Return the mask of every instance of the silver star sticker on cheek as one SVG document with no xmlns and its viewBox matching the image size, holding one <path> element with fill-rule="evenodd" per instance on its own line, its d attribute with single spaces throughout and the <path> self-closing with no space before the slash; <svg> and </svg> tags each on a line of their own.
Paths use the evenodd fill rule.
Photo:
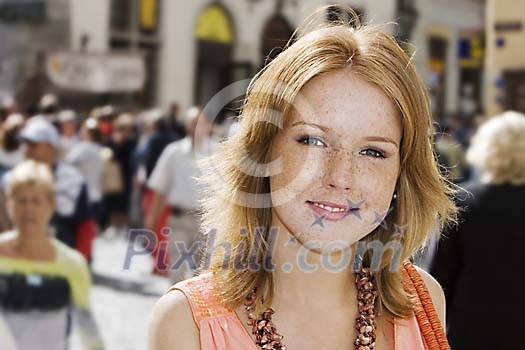
<svg viewBox="0 0 525 350">
<path fill-rule="evenodd" d="M 346 198 L 348 209 L 345 213 L 341 218 L 340 220 L 342 220 L 351 215 L 355 215 L 358 219 L 362 220 L 362 217 L 360 211 L 361 206 L 365 203 L 365 199 L 357 203 L 352 202 L 350 199 Z"/>
<path fill-rule="evenodd" d="M 398 237 L 398 236 L 402 238 L 404 236 L 406 229 L 408 225 L 409 224 L 406 224 L 402 226 L 400 226 L 396 224 L 394 224 L 395 231 L 392 237 Z"/>
<path fill-rule="evenodd" d="M 394 208 L 390 208 L 385 212 L 384 213 L 376 212 L 374 209 L 374 214 L 375 218 L 372 224 L 378 224 L 385 229 L 388 229 L 388 226 L 385 220 L 386 216 L 388 216 L 393 209 Z"/>
<path fill-rule="evenodd" d="M 313 212 L 314 217 L 314 221 L 312 223 L 309 227 L 311 228 L 312 227 L 318 225 L 324 228 L 324 223 L 323 221 L 327 214 L 324 214 L 320 216 L 314 213 Z"/>
<path fill-rule="evenodd" d="M 286 245 L 290 244 L 294 244 L 294 246 L 297 242 L 297 237 L 293 236 L 295 235 L 288 234 L 288 241 L 284 244 Z"/>
</svg>

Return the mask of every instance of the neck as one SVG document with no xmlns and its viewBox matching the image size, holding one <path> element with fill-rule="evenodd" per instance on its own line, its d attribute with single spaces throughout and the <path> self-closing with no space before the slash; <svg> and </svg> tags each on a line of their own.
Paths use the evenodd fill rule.
<svg viewBox="0 0 525 350">
<path fill-rule="evenodd" d="M 272 272 L 274 284 L 274 304 L 293 305 L 297 308 L 305 307 L 310 310 L 314 309 L 329 309 L 333 308 L 340 309 L 342 305 L 354 305 L 356 299 L 355 276 L 350 263 L 342 269 L 337 267 L 343 258 L 341 255 L 335 256 L 324 256 L 320 253 L 309 249 L 296 239 L 294 244 L 290 240 L 291 234 L 281 225 L 277 235 L 273 260 L 276 269 Z M 293 267 L 289 273 L 282 270 L 283 263 Z"/>
<path fill-rule="evenodd" d="M 31 229 L 29 233 L 28 230 L 20 227 L 17 231 L 17 240 L 16 249 L 18 254 L 24 257 L 33 258 L 48 258 L 54 251 L 53 245 L 48 233 L 47 228 L 37 229 Z"/>
</svg>

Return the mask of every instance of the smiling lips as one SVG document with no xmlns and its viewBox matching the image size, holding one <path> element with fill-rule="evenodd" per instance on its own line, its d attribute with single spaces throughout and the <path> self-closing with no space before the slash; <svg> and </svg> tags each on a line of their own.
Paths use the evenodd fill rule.
<svg viewBox="0 0 525 350">
<path fill-rule="evenodd" d="M 348 211 L 359 210 L 358 208 L 350 208 L 346 205 L 342 205 L 331 202 L 323 201 L 314 202 L 312 201 L 307 201 L 306 203 L 314 212 L 328 220 L 333 221 L 337 221 L 345 217 Z"/>
</svg>

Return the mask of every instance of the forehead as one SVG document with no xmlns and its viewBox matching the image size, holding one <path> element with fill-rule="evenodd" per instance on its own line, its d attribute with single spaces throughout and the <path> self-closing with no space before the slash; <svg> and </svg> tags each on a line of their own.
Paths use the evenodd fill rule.
<svg viewBox="0 0 525 350">
<path fill-rule="evenodd" d="M 22 142 L 26 145 L 30 147 L 48 147 L 46 146 L 52 147 L 52 145 L 47 142 L 44 142 L 34 141 L 26 139 L 22 139 Z"/>
<path fill-rule="evenodd" d="M 12 186 L 12 196 L 16 197 L 21 195 L 28 196 L 38 196 L 47 195 L 52 189 L 43 182 L 31 181 L 26 182 L 22 182 L 16 183 Z"/>
<path fill-rule="evenodd" d="M 286 124 L 290 126 L 298 121 L 323 125 L 339 134 L 372 133 L 380 133 L 396 139 L 401 138 L 401 120 L 396 106 L 383 91 L 347 69 L 340 69 L 317 76 L 305 85 L 294 102 L 292 110 Z"/>
</svg>

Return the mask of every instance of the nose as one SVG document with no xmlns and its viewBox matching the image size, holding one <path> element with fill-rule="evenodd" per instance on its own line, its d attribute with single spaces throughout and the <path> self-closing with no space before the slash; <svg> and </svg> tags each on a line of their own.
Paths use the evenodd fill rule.
<svg viewBox="0 0 525 350">
<path fill-rule="evenodd" d="M 336 152 L 333 156 L 328 158 L 326 165 L 326 169 L 324 175 L 324 182 L 325 186 L 335 190 L 346 191 L 350 190 L 353 186 L 353 181 L 355 170 L 353 166 L 353 162 L 351 161 L 350 157 L 346 156 L 340 152 Z"/>
</svg>

